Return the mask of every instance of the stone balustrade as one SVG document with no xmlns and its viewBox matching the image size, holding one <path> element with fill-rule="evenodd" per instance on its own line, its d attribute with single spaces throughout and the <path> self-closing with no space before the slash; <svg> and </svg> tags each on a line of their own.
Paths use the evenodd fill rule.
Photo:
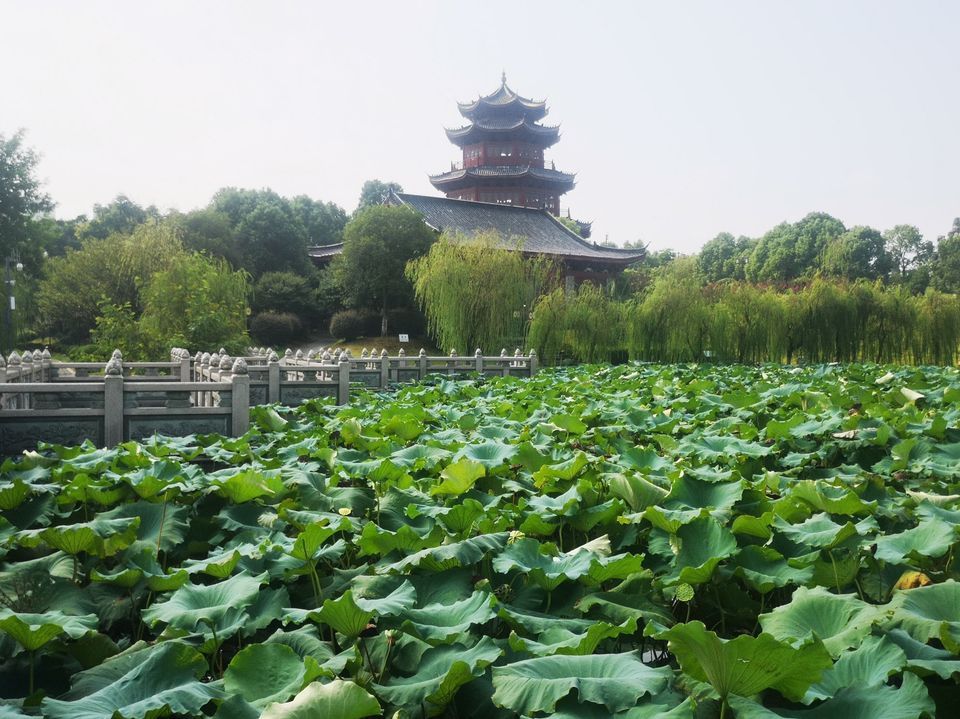
<svg viewBox="0 0 960 719">
<path fill-rule="evenodd" d="M 88 438 L 100 447 L 148 437 L 156 433 L 177 436 L 200 433 L 239 436 L 249 428 L 249 407 L 261 404 L 281 404 L 293 407 L 310 398 L 329 397 L 339 404 L 348 403 L 351 383 L 382 390 L 397 384 L 421 380 L 431 375 L 462 376 L 472 375 L 532 377 L 539 365 L 535 352 L 484 356 L 479 349 L 471 356 L 459 356 L 455 350 L 447 356 L 428 356 L 422 349 L 418 355 L 408 357 L 403 350 L 391 357 L 384 350 L 364 349 L 357 358 L 347 350 L 328 348 L 307 352 L 286 350 L 282 357 L 267 348 L 251 348 L 244 357 L 232 357 L 224 350 L 191 354 L 183 348 L 173 348 L 168 362 L 125 362 L 117 350 L 106 364 L 52 361 L 49 351 L 13 352 L 5 360 L 0 356 L 0 455 L 10 455 L 34 446 L 38 440 L 63 444 L 78 444 Z"/>
</svg>

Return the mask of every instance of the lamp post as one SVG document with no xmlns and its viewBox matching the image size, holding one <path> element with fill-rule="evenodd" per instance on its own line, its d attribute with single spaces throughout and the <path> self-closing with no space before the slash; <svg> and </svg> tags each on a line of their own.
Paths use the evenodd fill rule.
<svg viewBox="0 0 960 719">
<path fill-rule="evenodd" d="M 15 281 L 12 276 L 11 269 L 15 269 L 18 273 L 23 271 L 23 265 L 20 260 L 18 252 L 15 251 L 4 259 L 4 279 L 6 300 L 5 317 L 5 328 L 4 337 L 7 341 L 8 346 L 4 348 L 4 354 L 13 351 L 14 347 L 12 313 L 15 308 L 15 300 L 13 289 L 15 285 Z"/>
</svg>

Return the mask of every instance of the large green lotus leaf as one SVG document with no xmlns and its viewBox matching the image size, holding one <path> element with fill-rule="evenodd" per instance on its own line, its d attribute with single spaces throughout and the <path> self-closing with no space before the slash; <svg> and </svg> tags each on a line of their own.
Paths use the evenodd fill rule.
<svg viewBox="0 0 960 719">
<path fill-rule="evenodd" d="M 485 623 L 496 616 L 493 597 L 489 592 L 476 591 L 468 598 L 449 604 L 430 604 L 418 609 L 408 609 L 403 615 L 402 629 L 430 643 L 445 643 L 468 631 L 472 625 Z"/>
<path fill-rule="evenodd" d="M 535 485 L 542 488 L 554 480 L 561 480 L 570 481 L 577 477 L 589 463 L 587 455 L 581 451 L 577 451 L 573 456 L 561 462 L 541 466 L 533 475 Z"/>
<path fill-rule="evenodd" d="M 550 592 L 564 581 L 578 579 L 588 573 L 595 558 L 591 552 L 577 551 L 557 555 L 543 554 L 540 543 L 530 538 L 522 538 L 509 545 L 506 549 L 493 559 L 493 569 L 502 574 L 515 570 L 527 575 L 541 587 Z"/>
<path fill-rule="evenodd" d="M 955 526 L 935 518 L 920 522 L 917 526 L 900 533 L 877 537 L 875 558 L 894 564 L 907 564 L 909 556 L 938 557 L 943 556 L 953 545 L 957 539 Z"/>
<path fill-rule="evenodd" d="M 893 611 L 892 622 L 901 627 L 917 640 L 925 643 L 932 639 L 947 639 L 960 633 L 960 583 L 950 580 L 945 582 L 896 592 L 887 607 Z"/>
<path fill-rule="evenodd" d="M 352 591 L 348 590 L 336 599 L 327 599 L 319 610 L 285 610 L 283 619 L 301 622 L 308 618 L 328 625 L 338 632 L 350 638 L 355 638 L 361 634 L 374 616 L 374 612 L 361 609 L 354 600 Z"/>
<path fill-rule="evenodd" d="M 93 669 L 74 675 L 72 688 L 63 700 L 44 699 L 42 706 L 43 715 L 52 719 L 104 719 L 108 717 L 122 717 L 126 719 L 146 719 L 173 714 L 192 716 L 199 714 L 201 708 L 213 699 L 220 698 L 222 694 L 216 687 L 197 681 L 208 669 L 206 660 L 194 649 L 179 642 L 164 642 L 154 646 L 122 654 Z"/>
<path fill-rule="evenodd" d="M 220 494 L 236 504 L 242 504 L 261 497 L 272 497 L 284 491 L 284 482 L 279 470 L 264 470 L 246 469 L 224 477 L 216 477 L 211 484 L 217 488 Z"/>
<path fill-rule="evenodd" d="M 615 460 L 616 463 L 630 469 L 638 471 L 644 474 L 661 473 L 674 467 L 674 463 L 670 460 L 660 456 L 652 447 L 641 448 L 637 447 L 628 447 L 620 453 L 619 458 Z"/>
<path fill-rule="evenodd" d="M 381 708 L 376 699 L 358 685 L 351 681 L 335 680 L 327 684 L 311 683 L 289 702 L 269 704 L 260 719 L 349 719 L 360 719 L 381 715 Z"/>
<path fill-rule="evenodd" d="M 464 458 L 450 464 L 443 469 L 440 474 L 441 481 L 433 486 L 430 490 L 430 495 L 462 495 L 472 488 L 475 482 L 486 474 L 486 467 L 478 461 Z"/>
<path fill-rule="evenodd" d="M 559 413 L 553 415 L 548 422 L 554 426 L 565 432 L 576 435 L 582 435 L 587 429 L 587 425 L 577 416 L 567 413 Z"/>
<path fill-rule="evenodd" d="M 252 644 L 236 653 L 223 675 L 224 689 L 228 695 L 239 695 L 252 705 L 262 708 L 271 702 L 283 702 L 299 692 L 302 687 L 306 671 L 303 661 L 292 648 L 280 643 Z"/>
<path fill-rule="evenodd" d="M 91 521 L 67 525 L 58 525 L 36 530 L 28 530 L 20 532 L 17 537 L 21 545 L 28 547 L 36 547 L 41 543 L 74 556 L 82 552 L 102 557 L 111 556 L 132 544 L 136 539 L 140 521 L 139 517 L 113 519 L 100 517 Z"/>
<path fill-rule="evenodd" d="M 605 476 L 611 494 L 624 500 L 634 512 L 641 512 L 650 506 L 658 504 L 668 494 L 667 490 L 655 484 L 639 474 L 629 473 L 612 473 Z"/>
<path fill-rule="evenodd" d="M 452 452 L 444 448 L 422 444 L 417 444 L 393 453 L 390 458 L 393 463 L 401 467 L 409 469 L 431 469 L 441 462 L 447 460 L 452 456 Z"/>
<path fill-rule="evenodd" d="M 793 541 L 807 546 L 822 549 L 829 549 L 834 547 L 858 533 L 855 525 L 850 522 L 842 525 L 832 521 L 827 514 L 821 513 L 813 516 L 803 522 L 796 524 L 791 524 L 778 517 L 774 522 L 775 530 Z"/>
<path fill-rule="evenodd" d="M 708 509 L 711 515 L 719 517 L 727 516 L 735 504 L 741 499 L 745 486 L 743 481 L 719 483 L 711 483 L 684 476 L 675 481 L 669 494 L 661 504 L 666 509 L 684 510 L 697 509 Z"/>
<path fill-rule="evenodd" d="M 170 503 L 156 503 L 143 501 L 123 504 L 108 512 L 102 513 L 98 517 L 105 519 L 119 519 L 139 517 L 140 523 L 137 532 L 137 541 L 134 545 L 135 551 L 139 548 L 140 543 L 167 552 L 183 543 L 189 528 L 187 508 Z"/>
<path fill-rule="evenodd" d="M 492 679 L 495 692 L 492 698 L 495 704 L 523 714 L 553 711 L 557 702 L 574 689 L 580 701 L 603 705 L 610 712 L 622 711 L 635 705 L 640 698 L 647 694 L 656 695 L 668 687 L 674 673 L 669 667 L 655 668 L 645 665 L 636 654 L 629 652 L 621 654 L 578 656 L 559 655 L 529 659 L 492 668 Z"/>
<path fill-rule="evenodd" d="M 477 462 L 487 469 L 492 470 L 516 458 L 517 446 L 497 441 L 488 441 L 480 443 L 464 445 L 455 455 L 457 459 L 464 458 Z"/>
<path fill-rule="evenodd" d="M 691 698 L 679 696 L 668 690 L 656 696 L 644 698 L 639 705 L 621 712 L 612 713 L 603 706 L 592 704 L 582 704 L 570 697 L 560 701 L 554 713 L 550 715 L 550 719 L 694 719 L 697 715 L 695 710 L 696 706 Z"/>
<path fill-rule="evenodd" d="M 432 530 L 422 535 L 414 528 L 406 524 L 401 525 L 395 532 L 381 527 L 373 522 L 367 522 L 356 541 L 361 551 L 361 556 L 371 555 L 384 556 L 396 551 L 409 554 L 440 545 L 444 537 L 444 533 L 432 524 Z"/>
<path fill-rule="evenodd" d="M 538 635 L 552 628 L 561 628 L 576 634 L 585 633 L 594 622 L 588 619 L 563 617 L 556 614 L 545 613 L 507 604 L 500 603 L 498 607 L 498 616 L 511 626 L 522 630 L 527 633 Z M 596 595 L 586 595 L 590 597 Z"/>
<path fill-rule="evenodd" d="M 261 713 L 259 709 L 250 704 L 239 695 L 233 695 L 224 700 L 218 707 L 217 712 L 213 715 L 213 719 L 260 719 Z M 254 410 L 262 407 L 255 407 Z"/>
<path fill-rule="evenodd" d="M 627 553 L 606 557 L 594 557 L 587 576 L 588 582 L 584 582 L 596 586 L 615 579 L 625 579 L 635 574 L 642 572 L 643 555 L 636 555 Z"/>
<path fill-rule="evenodd" d="M 731 562 L 736 575 L 742 577 L 750 587 L 764 594 L 774 589 L 792 585 L 804 585 L 810 581 L 814 572 L 813 567 L 809 566 L 798 568 L 792 567 L 782 555 L 772 548 L 750 545 L 740 550 Z"/>
<path fill-rule="evenodd" d="M 598 617 L 615 624 L 620 624 L 631 619 L 644 622 L 663 628 L 671 626 L 675 621 L 670 607 L 658 604 L 654 601 L 654 594 L 648 582 L 638 582 L 629 580 L 614 590 L 606 592 L 592 592 L 581 598 L 576 604 L 576 608 L 590 616 Z"/>
<path fill-rule="evenodd" d="M 842 486 L 838 487 L 821 480 L 801 480 L 792 484 L 790 488 L 790 496 L 805 502 L 821 512 L 842 515 L 858 515 L 868 513 L 876 509 L 876 502 L 865 503 L 852 489 Z"/>
<path fill-rule="evenodd" d="M 202 559 L 192 559 L 184 561 L 182 567 L 191 575 L 201 572 L 217 579 L 225 579 L 231 575 L 241 559 L 241 553 L 236 549 L 229 549 L 213 553 Z"/>
<path fill-rule="evenodd" d="M 407 611 L 415 604 L 417 597 L 417 592 L 409 580 L 405 580 L 391 592 L 380 598 L 367 596 L 361 596 L 358 592 L 354 598 L 354 602 L 361 610 L 375 613 L 381 616 L 397 616 Z"/>
<path fill-rule="evenodd" d="M 835 697 L 842 689 L 850 687 L 873 687 L 885 684 L 891 674 L 901 671 L 907 663 L 907 657 L 901 648 L 885 637 L 869 636 L 857 649 L 843 652 L 832 667 L 824 672 L 819 681 L 810 687 L 804 700 L 806 704 L 814 700 Z"/>
<path fill-rule="evenodd" d="M 632 634 L 637 630 L 636 619 L 629 619 L 621 625 L 616 625 L 605 622 L 596 622 L 589 627 L 586 632 L 575 633 L 561 627 L 549 627 L 534 640 L 521 637 L 512 631 L 509 639 L 509 646 L 514 652 L 531 654 L 535 656 L 548 656 L 556 654 L 577 655 L 592 654 L 602 640 L 616 637 L 623 633 Z"/>
<path fill-rule="evenodd" d="M 885 637 L 899 647 L 906 656 L 906 665 L 920 676 L 935 674 L 944 679 L 948 679 L 960 673 L 960 658 L 951 652 L 933 647 L 927 644 L 918 641 L 902 630 L 894 629 L 886 632 Z"/>
<path fill-rule="evenodd" d="M 0 703 L 0 719 L 31 719 L 31 715 L 26 714 L 21 712 L 17 707 L 3 703 Z"/>
<path fill-rule="evenodd" d="M 430 649 L 424 653 L 416 667 L 416 673 L 406 677 L 394 677 L 385 685 L 375 685 L 374 690 L 379 697 L 397 707 L 419 708 L 425 703 L 429 704 L 428 715 L 435 715 L 449 704 L 460 687 L 483 674 L 486 667 L 493 663 L 503 653 L 490 637 L 483 637 L 475 646 L 467 648 L 459 644 L 454 644 Z"/>
<path fill-rule="evenodd" d="M 290 647 L 303 660 L 308 656 L 313 657 L 320 665 L 334 657 L 334 652 L 330 644 L 321 639 L 315 625 L 307 625 L 291 631 L 283 630 L 278 630 L 264 640 L 264 644 L 277 643 Z"/>
<path fill-rule="evenodd" d="M 792 701 L 799 701 L 812 683 L 819 679 L 823 670 L 832 666 L 830 655 L 820 642 L 815 642 L 797 649 L 764 633 L 756 637 L 743 635 L 731 640 L 723 640 L 698 621 L 676 625 L 657 637 L 669 641 L 669 649 L 677 658 L 683 670 L 695 679 L 708 682 L 724 701 L 730 695 L 752 696 L 766 689 L 775 689 Z"/>
<path fill-rule="evenodd" d="M 466 535 L 480 517 L 484 516 L 485 508 L 477 499 L 468 498 L 462 500 L 452 507 L 445 513 L 439 517 L 440 523 L 452 534 L 460 536 Z"/>
<path fill-rule="evenodd" d="M 313 522 L 308 525 L 297 536 L 289 553 L 294 557 L 303 561 L 316 561 L 316 555 L 327 540 L 336 533 L 337 529 L 331 528 L 327 522 Z"/>
<path fill-rule="evenodd" d="M 680 442 L 680 449 L 685 454 L 692 454 L 706 462 L 712 462 L 716 460 L 724 460 L 728 461 L 743 456 L 755 458 L 766 457 L 773 449 L 761 444 L 744 440 L 734 436 L 726 435 L 701 435 L 697 437 L 686 438 Z"/>
<path fill-rule="evenodd" d="M 378 568 L 381 573 L 405 573 L 415 567 L 435 572 L 439 572 L 454 568 L 468 566 L 479 561 L 489 552 L 502 550 L 510 537 L 507 531 L 473 537 L 465 540 L 418 551 L 395 563 Z"/>
<path fill-rule="evenodd" d="M 737 542 L 732 532 L 712 518 L 703 516 L 679 528 L 676 535 L 680 545 L 675 561 L 675 569 L 678 573 L 679 581 L 691 584 L 698 584 L 708 581 L 717 565 L 720 561 L 734 554 L 737 549 Z"/>
<path fill-rule="evenodd" d="M 790 602 L 758 617 L 764 631 L 777 639 L 797 646 L 811 642 L 822 641 L 824 646 L 836 657 L 843 649 L 858 646 L 871 631 L 873 626 L 886 618 L 889 614 L 884 609 L 864 603 L 854 595 L 837 595 L 820 586 L 812 588 L 799 587 L 794 593 Z"/>
<path fill-rule="evenodd" d="M 534 495 L 527 500 L 527 507 L 535 513 L 541 515 L 571 516 L 579 511 L 581 503 L 581 496 L 576 484 L 561 494 L 554 496 L 543 494 Z"/>
<path fill-rule="evenodd" d="M 732 697 L 730 703 L 738 719 L 913 719 L 936 716 L 936 707 L 921 679 L 908 672 L 903 675 L 902 685 L 898 688 L 891 686 L 853 687 L 840 690 L 836 696 L 811 709 L 805 710 L 769 710 L 754 702 L 738 697 Z"/>
<path fill-rule="evenodd" d="M 41 614 L 15 612 L 5 607 L 0 609 L 0 630 L 9 635 L 28 651 L 35 651 L 62 634 L 65 634 L 72 639 L 77 639 L 89 632 L 97 630 L 98 619 L 95 614 L 76 616 L 67 615 L 59 611 L 53 611 Z"/>
<path fill-rule="evenodd" d="M 257 600 L 261 585 L 266 581 L 268 575 L 251 576 L 241 572 L 230 579 L 210 585 L 186 584 L 175 591 L 167 601 L 154 604 L 142 612 L 143 621 L 152 627 L 161 621 L 174 628 L 192 632 L 202 623 L 215 625 L 230 614 L 232 610 L 241 610 L 250 606 Z"/>
<path fill-rule="evenodd" d="M 203 474 L 199 467 L 170 460 L 164 459 L 152 462 L 149 466 L 140 468 L 132 472 L 120 474 L 119 478 L 130 486 L 138 496 L 144 499 L 151 499 L 170 490 L 183 491 L 188 491 L 199 486 L 199 481 Z"/>
</svg>

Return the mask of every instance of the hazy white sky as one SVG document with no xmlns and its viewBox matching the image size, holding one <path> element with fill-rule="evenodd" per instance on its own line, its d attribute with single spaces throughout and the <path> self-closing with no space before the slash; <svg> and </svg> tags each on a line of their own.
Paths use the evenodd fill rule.
<svg viewBox="0 0 960 719">
<path fill-rule="evenodd" d="M 399 181 L 409 193 L 436 194 L 426 176 L 446 170 L 459 151 L 446 140 L 442 127 L 463 124 L 454 103 L 494 91 L 503 69 L 513 90 L 549 102 L 547 122 L 562 125 L 562 140 L 548 154 L 559 169 L 577 173 L 578 186 L 563 198 L 575 218 L 594 220 L 594 238 L 621 242 L 641 238 L 653 247 L 692 252 L 720 231 L 757 236 L 775 224 L 821 209 L 852 225 L 916 224 L 930 240 L 945 232 L 960 211 L 960 3 L 953 0 L 848 0 L 681 2 L 456 1 L 320 2 L 0 0 L 0 134 L 26 128 L 28 143 L 44 155 L 39 169 L 62 217 L 72 217 L 123 192 L 139 203 L 186 210 L 205 205 L 220 186 L 270 187 L 284 195 L 306 194 L 353 210 L 364 179 Z"/>
</svg>

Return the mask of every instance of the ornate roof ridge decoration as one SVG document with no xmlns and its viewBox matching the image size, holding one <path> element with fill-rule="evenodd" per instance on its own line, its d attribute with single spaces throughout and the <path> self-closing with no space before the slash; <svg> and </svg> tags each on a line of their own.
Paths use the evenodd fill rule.
<svg viewBox="0 0 960 719">
<path fill-rule="evenodd" d="M 506 82 L 505 72 L 501 79 L 501 85 L 492 93 L 480 97 L 476 100 L 471 102 L 458 102 L 458 109 L 463 116 L 473 120 L 475 115 L 487 111 L 501 112 L 506 109 L 520 112 L 534 120 L 539 120 L 547 114 L 546 101 L 538 101 L 521 96 L 510 88 Z"/>
</svg>

